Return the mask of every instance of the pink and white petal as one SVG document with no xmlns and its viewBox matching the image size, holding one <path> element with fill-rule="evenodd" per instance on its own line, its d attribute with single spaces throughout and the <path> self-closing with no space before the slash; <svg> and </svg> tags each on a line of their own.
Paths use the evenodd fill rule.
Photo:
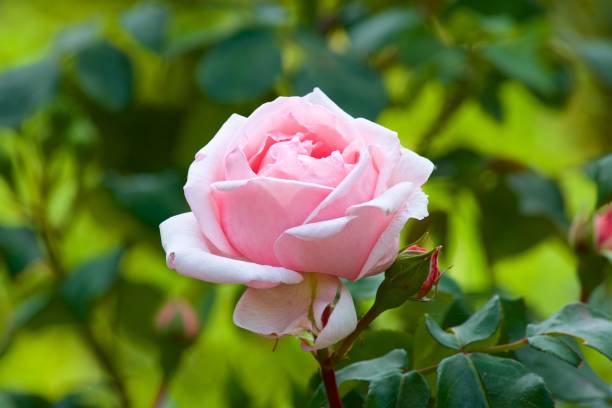
<svg viewBox="0 0 612 408">
<path fill-rule="evenodd" d="M 228 243 L 220 226 L 217 217 L 210 195 L 210 185 L 214 182 L 224 178 L 224 168 L 223 161 L 227 152 L 241 139 L 246 119 L 239 115 L 233 114 L 224 124 L 211 141 L 196 154 L 196 159 L 189 168 L 187 182 L 184 188 L 185 196 L 200 226 L 202 232 L 218 251 L 224 255 L 235 256 L 236 252 Z"/>
<path fill-rule="evenodd" d="M 433 171 L 435 166 L 431 161 L 408 149 L 402 148 L 401 151 L 401 157 L 393 172 L 389 181 L 390 185 L 406 181 L 411 182 L 417 186 L 422 186 L 427 180 Z"/>
<path fill-rule="evenodd" d="M 307 350 L 316 350 L 328 347 L 336 343 L 346 337 L 355 330 L 357 323 L 357 317 L 355 307 L 350 292 L 339 280 L 336 285 L 340 285 L 340 297 L 331 314 L 326 324 L 317 336 L 313 346 L 302 346 Z"/>
<path fill-rule="evenodd" d="M 333 112 L 341 117 L 346 120 L 350 120 L 354 118 L 344 111 L 329 98 L 322 90 L 317 87 L 315 87 L 312 92 L 304 96 L 303 98 L 310 103 L 322 106 Z"/>
<path fill-rule="evenodd" d="M 315 184 L 290 180 L 262 177 L 249 180 L 229 181 L 218 182 L 212 185 L 212 192 L 222 227 L 231 245 L 246 258 L 257 263 L 269 265 L 280 265 L 274 253 L 274 244 L 276 240 L 285 230 L 301 224 L 317 205 L 331 192 L 332 188 Z"/>
<path fill-rule="evenodd" d="M 335 150 L 342 151 L 348 144 L 351 136 L 354 132 L 351 122 L 331 111 L 319 105 L 305 103 L 302 99 L 301 103 L 295 105 L 290 111 L 290 116 L 305 129 L 308 131 L 307 133 L 316 137 L 314 142 L 319 141 L 323 142 L 329 149 L 326 154 L 328 154 Z"/>
<path fill-rule="evenodd" d="M 185 213 L 171 217 L 160 225 L 162 245 L 166 253 L 166 259 L 168 267 L 184 275 L 210 282 L 218 283 L 241 284 L 259 288 L 270 288 L 282 283 L 293 284 L 301 282 L 303 278 L 300 273 L 280 267 L 266 266 L 211 254 L 205 242 L 205 238 L 200 231 L 198 223 L 193 213 Z"/>
<path fill-rule="evenodd" d="M 333 219 L 339 217 L 345 216 L 347 209 L 353 205 L 371 200 L 373 196 L 378 174 L 372 158 L 371 152 L 372 148 L 368 148 L 361 151 L 359 161 L 352 170 L 336 188 L 314 210 L 304 222 L 309 223 Z"/>
<path fill-rule="evenodd" d="M 412 184 L 406 182 L 394 186 L 378 197 L 368 202 L 353 206 L 347 211 L 347 216 L 324 221 L 307 224 L 288 229 L 277 240 L 275 246 L 276 255 L 282 266 L 294 270 L 305 272 L 315 272 L 334 275 L 353 280 L 359 277 L 371 253 L 376 247 L 377 242 L 394 218 L 397 212 L 405 205 L 412 195 L 414 188 Z"/>
<path fill-rule="evenodd" d="M 367 146 L 373 146 L 372 153 L 374 163 L 379 173 L 374 196 L 377 196 L 394 184 L 389 183 L 396 165 L 400 159 L 402 149 L 396 132 L 363 118 L 355 119 L 355 127 L 359 135 Z"/>
<path fill-rule="evenodd" d="M 290 335 L 301 335 L 305 332 L 312 332 L 317 339 L 312 346 L 304 347 L 309 350 L 324 348 L 336 342 L 351 333 L 356 326 L 357 320 L 353 301 L 346 287 L 335 277 L 318 274 L 311 274 L 301 283 L 294 285 L 282 285 L 269 289 L 247 289 L 236 306 L 234 313 L 234 322 L 237 326 L 264 336 L 279 337 Z M 325 325 L 321 319 L 325 310 L 329 306 L 334 307 Z M 338 290 L 340 290 L 340 297 L 337 303 L 333 305 Z M 310 317 L 311 311 L 316 322 L 312 322 Z"/>
<path fill-rule="evenodd" d="M 412 218 L 420 220 L 428 216 L 427 207 L 428 198 L 421 189 L 416 189 L 412 193 L 404 207 L 395 212 L 387 227 L 380 236 L 359 274 L 357 279 L 376 274 L 385 270 L 392 264 L 396 257 L 399 250 L 400 240 L 399 241 L 400 233 L 408 219 Z"/>
<path fill-rule="evenodd" d="M 280 285 L 274 288 L 266 289 L 247 289 L 238 302 L 234 311 L 233 318 L 235 325 L 261 335 L 277 337 L 288 335 L 296 335 L 313 329 L 308 316 L 312 299 L 312 293 L 311 284 L 308 278 L 298 284 L 292 285 Z"/>
<path fill-rule="evenodd" d="M 240 147 L 235 147 L 225 156 L 225 180 L 242 180 L 254 178 L 257 176 L 253 171 L 244 153 Z"/>
</svg>

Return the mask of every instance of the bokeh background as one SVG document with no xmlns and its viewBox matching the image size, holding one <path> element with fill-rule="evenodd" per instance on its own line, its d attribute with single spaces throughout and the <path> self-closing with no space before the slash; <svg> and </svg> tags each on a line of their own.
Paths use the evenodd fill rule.
<svg viewBox="0 0 612 408">
<path fill-rule="evenodd" d="M 611 311 L 612 286 L 604 280 L 606 261 L 591 248 L 590 216 L 611 197 L 596 193 L 599 159 L 612 151 L 612 2 L 605 0 L 491 0 L 347 1 L 335 0 L 134 2 L 113 0 L 1 0 L 0 5 L 0 401 L 2 407 L 150 406 L 169 407 L 304 407 L 317 365 L 293 338 L 276 343 L 233 327 L 230 314 L 242 288 L 235 286 L 214 286 L 179 276 L 166 268 L 158 234 L 159 222 L 188 208 L 181 193 L 186 171 L 196 151 L 208 141 L 232 112 L 248 115 L 255 107 L 280 95 L 303 95 L 317 85 L 350 114 L 371 119 L 398 132 L 403 145 L 433 159 L 438 167 L 425 189 L 430 197 L 430 218 L 406 227 L 406 244 L 426 234 L 422 245 L 444 244 L 442 264 L 451 268 L 435 302 L 389 311 L 376 322 L 371 342 L 381 348 L 405 347 L 416 355 L 419 316 L 424 310 L 452 325 L 494 292 L 523 297 L 534 319 L 542 319 L 580 297 Z M 585 350 L 588 365 L 577 371 L 571 384 L 557 385 L 545 375 L 561 406 L 595 406 L 611 395 L 612 368 L 608 360 Z M 351 286 L 361 311 L 366 309 L 379 279 Z M 383 354 L 358 344 L 351 358 L 358 359 Z M 160 329 L 154 319 L 167 304 L 165 327 Z M 189 331 L 197 318 L 199 336 Z"/>
</svg>

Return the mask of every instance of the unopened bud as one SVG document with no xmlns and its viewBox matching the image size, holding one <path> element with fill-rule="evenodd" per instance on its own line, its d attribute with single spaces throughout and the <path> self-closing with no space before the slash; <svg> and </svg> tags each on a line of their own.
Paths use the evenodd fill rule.
<svg viewBox="0 0 612 408">
<path fill-rule="evenodd" d="M 612 204 L 610 204 L 601 212 L 594 217 L 594 233 L 595 243 L 597 250 L 602 252 L 607 251 L 612 251 Z"/>
<path fill-rule="evenodd" d="M 437 246 L 433 251 L 430 260 L 429 268 L 429 272 L 427 277 L 416 296 L 417 299 L 424 299 L 431 290 L 438 282 L 442 275 L 439 267 L 438 260 L 439 254 L 441 250 L 441 246 Z"/>
<path fill-rule="evenodd" d="M 171 300 L 163 306 L 157 315 L 156 320 L 156 328 L 161 334 L 182 340 L 189 341 L 193 340 L 197 337 L 199 330 L 199 320 L 196 313 L 191 305 L 187 302 L 183 300 Z"/>
</svg>

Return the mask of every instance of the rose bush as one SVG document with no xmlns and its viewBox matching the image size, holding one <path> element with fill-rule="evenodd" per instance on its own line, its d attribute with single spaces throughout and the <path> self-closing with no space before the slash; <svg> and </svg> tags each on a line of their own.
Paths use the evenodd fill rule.
<svg viewBox="0 0 612 408">
<path fill-rule="evenodd" d="M 198 152 L 190 168 L 184 191 L 192 212 L 175 216 L 163 222 L 160 228 L 168 266 L 182 274 L 210 282 L 244 284 L 249 286 L 235 308 L 234 321 L 238 326 L 266 336 L 296 335 L 302 338 L 307 348 L 318 349 L 331 345 L 351 332 L 356 324 L 356 314 L 351 295 L 339 278 L 355 280 L 384 271 L 397 257 L 400 231 L 409 218 L 421 219 L 427 216 L 427 198 L 421 188 L 433 170 L 433 163 L 401 146 L 396 133 L 367 120 L 350 116 L 333 103 L 322 91 L 316 89 L 305 97 L 281 97 L 256 109 L 248 118 L 233 114 L 209 143 Z"/>
</svg>

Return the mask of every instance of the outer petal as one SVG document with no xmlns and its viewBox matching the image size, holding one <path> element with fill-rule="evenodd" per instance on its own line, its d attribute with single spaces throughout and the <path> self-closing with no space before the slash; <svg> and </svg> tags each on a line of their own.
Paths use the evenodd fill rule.
<svg viewBox="0 0 612 408">
<path fill-rule="evenodd" d="M 162 244 L 166 252 L 166 258 L 168 266 L 182 274 L 206 281 L 218 283 L 237 283 L 259 288 L 272 287 L 282 283 L 294 284 L 301 282 L 303 278 L 301 274 L 284 268 L 256 264 L 211 254 L 206 245 L 204 237 L 201 233 L 196 219 L 192 213 L 184 213 L 167 219 L 160 226 Z"/>
<path fill-rule="evenodd" d="M 427 213 L 421 200 L 411 203 L 412 197 L 421 197 L 410 182 L 405 182 L 396 185 L 375 199 L 352 207 L 347 211 L 347 216 L 325 221 L 302 225 L 288 230 L 276 241 L 275 251 L 281 265 L 294 270 L 303 271 L 315 271 L 347 278 L 353 280 L 370 272 L 389 257 L 388 251 L 397 252 L 395 241 L 407 217 L 423 218 Z"/>
<path fill-rule="evenodd" d="M 349 114 L 344 111 L 337 105 L 319 88 L 315 87 L 312 92 L 304 96 L 303 99 L 313 104 L 319 105 L 324 107 L 338 115 L 344 119 L 349 120 L 354 119 Z"/>
<path fill-rule="evenodd" d="M 234 312 L 234 322 L 238 326 L 262 335 L 277 337 L 288 335 L 300 335 L 306 332 L 312 332 L 316 337 L 316 342 L 308 349 L 317 349 L 326 347 L 345 337 L 354 330 L 357 320 L 354 306 L 349 292 L 337 278 L 325 275 L 311 274 L 302 283 L 295 285 L 283 285 L 270 289 L 247 289 L 239 301 Z M 327 322 L 323 323 L 323 314 L 327 307 L 333 308 Z M 336 296 L 339 291 L 340 296 L 335 305 Z"/>
<path fill-rule="evenodd" d="M 425 183 L 434 169 L 434 164 L 429 160 L 408 149 L 402 148 L 401 151 L 401 157 L 391 176 L 389 183 L 392 185 L 401 182 L 408 181 L 419 187 Z"/>
<path fill-rule="evenodd" d="M 240 139 L 246 118 L 234 114 L 228 119 L 210 142 L 196 154 L 196 159 L 190 167 L 187 182 L 184 188 L 186 198 L 200 226 L 202 232 L 211 243 L 217 251 L 225 255 L 236 256 L 236 252 L 229 244 L 218 222 L 215 209 L 210 196 L 210 185 L 214 182 L 220 180 L 224 177 L 225 170 L 223 162 L 226 154 L 231 148 Z"/>
<path fill-rule="evenodd" d="M 280 265 L 274 253 L 274 241 L 287 229 L 302 224 L 306 218 L 319 203 L 331 192 L 332 188 L 315 184 L 275 178 L 258 177 L 250 180 L 226 181 L 215 183 L 212 187 L 212 194 L 219 212 L 219 219 L 230 243 L 246 258 L 257 263 L 269 265 Z"/>
</svg>

